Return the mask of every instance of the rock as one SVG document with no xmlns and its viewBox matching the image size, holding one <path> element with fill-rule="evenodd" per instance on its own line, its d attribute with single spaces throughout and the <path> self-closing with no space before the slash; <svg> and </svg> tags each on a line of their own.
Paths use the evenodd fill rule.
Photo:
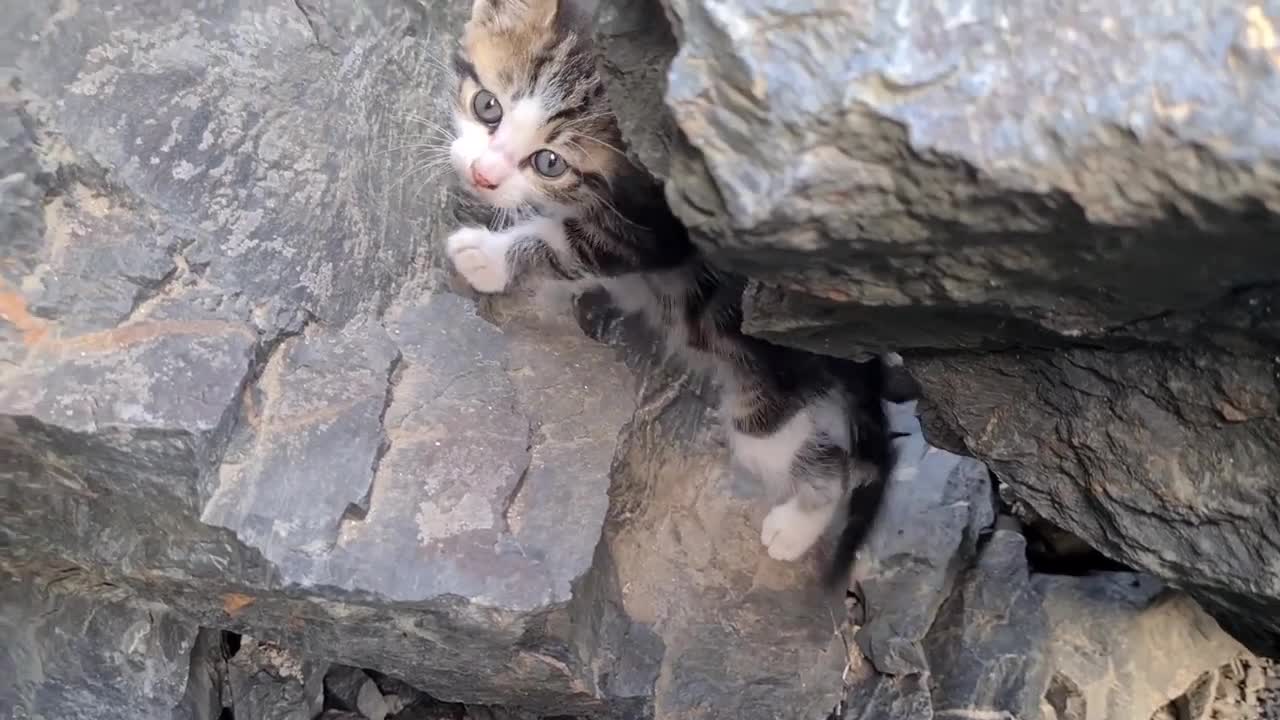
<svg viewBox="0 0 1280 720">
<path fill-rule="evenodd" d="M 233 717 L 249 720 L 310 720 L 321 712 L 323 699 L 319 679 L 325 676 L 328 663 L 318 663 L 302 658 L 294 651 L 246 636 L 242 638 L 239 650 L 228 659 L 227 707 L 232 709 Z"/>
<path fill-rule="evenodd" d="M 1275 720 L 1280 717 L 1280 668 L 1274 660 L 1251 658 L 1241 658 L 1221 669 L 1212 702 L 1211 710 L 1216 720 Z"/>
<path fill-rule="evenodd" d="M 1107 573 L 1087 578 L 1043 576 L 1034 579 L 1045 599 L 1044 606 L 1050 629 L 1049 651 L 1054 672 L 1050 690 L 1059 679 L 1070 692 L 1060 700 L 1070 705 L 1073 693 L 1084 710 L 1083 718 L 1149 717 L 1159 708 L 1187 691 L 1201 674 L 1229 662 L 1244 652 L 1242 646 L 1228 635 L 1187 595 L 1163 587 L 1159 582 L 1126 573 Z M 1062 705 L 1058 707 L 1058 718 L 1065 715 Z"/>
<path fill-rule="evenodd" d="M 676 53 L 677 43 L 665 15 L 655 2 L 599 2 L 595 23 L 597 43 L 602 52 L 600 66 L 612 107 L 625 136 L 630 142 L 624 150 L 643 167 L 664 180 L 669 176 L 669 159 L 672 145 L 679 142 L 674 121 L 669 113 L 654 110 L 661 107 L 666 89 L 666 71 L 669 59 Z"/>
<path fill-rule="evenodd" d="M 911 434 L 895 441 L 899 462 L 885 496 L 884 505 L 863 550 L 855 575 L 867 620 L 857 632 L 857 643 L 879 672 L 896 675 L 926 672 L 928 667 L 920 642 L 934 622 L 939 608 L 952 591 L 957 575 L 974 560 L 979 536 L 994 523 L 991 482 L 982 464 L 929 446 L 924 440 L 911 403 L 890 407 L 892 430 Z"/>
<path fill-rule="evenodd" d="M 1050 680 L 1055 669 L 1049 654 L 1054 650 L 1044 594 L 1034 584 L 1025 562 L 1025 542 L 1019 533 L 996 529 L 972 569 L 967 571 L 956 589 L 939 610 L 938 619 L 923 643 L 931 675 L 930 697 L 934 713 L 943 717 L 953 713 L 1007 715 L 1018 718 L 1039 716 L 1042 699 L 1050 692 Z M 1119 713 L 1113 718 L 1132 717 Z"/>
<path fill-rule="evenodd" d="M 614 699 L 592 685 L 601 628 L 577 636 L 573 588 L 589 573 L 605 516 L 618 431 L 631 414 L 632 374 L 613 350 L 590 342 L 570 320 L 499 329 L 443 288 L 432 271 L 446 185 L 414 173 L 422 156 L 411 152 L 439 119 L 442 78 L 436 63 L 467 14 L 463 3 L 426 8 L 396 0 L 298 3 L 270 0 L 261 3 L 81 4 L 63 9 L 2 1 L 0 127 L 6 250 L 0 269 L 0 453 L 8 502 L 0 503 L 0 561 L 24 567 L 83 567 L 178 613 L 191 625 L 233 630 L 327 661 L 390 671 L 447 700 L 517 705 L 545 712 L 605 711 Z M 269 709 L 281 691 L 267 688 L 257 702 Z"/>
<path fill-rule="evenodd" d="M 1272 482 L 1280 469 L 1276 438 L 1280 436 L 1280 389 L 1271 360 L 1223 357 L 1191 349 L 1180 353 L 1147 351 L 1117 353 L 1081 350 L 930 359 L 918 363 L 929 400 L 925 426 L 960 428 L 963 449 L 989 460 L 993 471 L 1040 516 L 1082 538 L 1112 558 L 1178 581 L 1209 606 L 1236 620 L 1232 630 L 1255 647 L 1265 649 L 1280 630 L 1276 615 L 1266 609 L 1280 606 L 1280 577 L 1262 569 L 1280 557 L 1280 545 L 1272 529 L 1280 522 L 1280 508 Z M 1226 405 L 1246 407 L 1249 421 L 1225 422 L 1218 409 Z"/>
<path fill-rule="evenodd" d="M 1215 669 L 1204 674 L 1180 697 L 1175 699 L 1171 704 L 1165 707 L 1173 709 L 1173 716 L 1179 720 L 1210 720 L 1213 713 L 1214 705 L 1222 675 L 1220 670 Z"/>
<path fill-rule="evenodd" d="M 974 8 L 935 2 L 908 7 L 864 0 L 798 19 L 765 1 L 716 6 L 697 0 L 668 0 L 665 4 L 680 42 L 668 74 L 666 104 L 689 146 L 673 154 L 669 197 L 715 259 L 824 303 L 829 315 L 804 314 L 798 306 L 774 306 L 762 320 L 820 328 L 883 328 L 857 345 L 885 341 L 894 349 L 971 347 L 975 340 L 1028 341 L 1039 335 L 1092 335 L 1169 310 L 1196 310 L 1249 285 L 1276 281 L 1280 250 L 1266 240 L 1280 210 L 1280 179 L 1267 168 L 1280 157 L 1280 77 L 1269 71 L 1269 51 L 1252 39 L 1275 9 L 1243 10 L 1227 2 L 1183 3 L 1148 12 L 1115 11 L 1098 3 L 1043 10 L 1032 3 Z"/>
<path fill-rule="evenodd" d="M 665 368 L 639 369 L 646 381 L 634 417 L 621 437 L 608 517 L 592 574 L 576 599 L 592 605 L 591 624 L 602 628 L 601 645 L 613 662 L 600 669 L 600 682 L 613 693 L 637 697 L 628 717 L 694 718 L 701 717 L 823 717 L 840 697 L 841 674 L 847 655 L 838 625 L 844 611 L 838 600 L 815 592 L 820 560 L 815 554 L 802 563 L 776 563 L 760 552 L 759 527 L 767 508 L 760 483 L 730 464 L 708 387 Z"/>
<path fill-rule="evenodd" d="M 364 670 L 345 666 L 334 666 L 324 675 L 323 684 L 326 707 L 349 711 L 357 711 L 358 698 L 363 688 L 366 684 L 375 682 Z"/>
<path fill-rule="evenodd" d="M 1187 692 L 1199 677 L 1242 655 L 1243 649 L 1185 594 L 1165 588 L 1158 580 L 1130 573 L 1103 573 L 1078 577 L 1031 574 L 1025 561 L 1026 543 L 1019 533 L 998 528 L 984 545 L 975 565 L 963 573 L 921 643 L 927 663 L 923 671 L 884 676 L 856 657 L 847 673 L 848 693 L 842 709 L 846 718 L 999 717 L 1111 720 L 1151 717 L 1156 711 Z"/>
<path fill-rule="evenodd" d="M 370 680 L 361 687 L 357 700 L 357 708 L 362 715 L 370 720 L 385 720 L 389 712 L 389 706 L 387 702 L 378 690 L 377 686 Z"/>
<path fill-rule="evenodd" d="M 183 698 L 189 654 L 197 638 L 197 629 L 164 606 L 139 598 L 129 590 L 72 567 L 42 570 L 35 574 L 13 575 L 7 567 L 0 571 L 0 683 L 0 715 L 7 718 L 41 718 L 115 720 L 170 717 Z"/>
<path fill-rule="evenodd" d="M 225 633 L 207 628 L 200 628 L 191 651 L 189 667 L 184 694 L 173 714 L 173 720 L 220 720 L 224 707 L 223 701 L 227 686 L 227 649 L 225 645 Z"/>
<path fill-rule="evenodd" d="M 744 300 L 747 332 L 777 342 L 850 359 L 897 349 L 926 389 L 925 433 L 934 445 L 984 460 L 1036 513 L 1119 561 L 1189 588 L 1256 650 L 1280 653 L 1280 588 L 1271 583 L 1278 552 L 1271 530 L 1280 518 L 1280 455 L 1275 348 L 1280 337 L 1280 248 L 1271 240 L 1280 226 L 1280 76 L 1270 71 L 1270 46 L 1259 41 L 1280 20 L 1274 7 L 1185 2 L 1138 13 L 1079 3 L 1066 7 L 856 2 L 799 15 L 767 1 L 720 5 L 693 0 L 603 4 L 601 35 L 617 41 L 607 54 L 614 88 L 644 98 L 663 92 L 668 113 L 644 112 L 623 128 L 636 156 L 668 180 L 667 198 L 714 261 L 753 277 Z M 670 66 L 664 81 L 647 80 L 653 61 Z M 636 47 L 669 49 L 639 62 Z"/>
<path fill-rule="evenodd" d="M 373 678 L 360 669 L 339 666 L 331 669 L 324 677 L 324 694 L 327 707 L 347 711 L 355 711 L 368 720 L 384 720 L 391 711 L 387 700 L 383 696 Z"/>
</svg>

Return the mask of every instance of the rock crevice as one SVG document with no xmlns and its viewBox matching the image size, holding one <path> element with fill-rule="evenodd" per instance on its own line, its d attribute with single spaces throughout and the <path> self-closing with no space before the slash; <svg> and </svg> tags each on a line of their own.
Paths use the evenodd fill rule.
<svg viewBox="0 0 1280 720">
<path fill-rule="evenodd" d="M 1280 411 L 1277 224 L 1276 81 L 1257 38 L 1272 9 L 1188 2 L 1139 14 L 1112 8 L 849 3 L 803 12 L 771 2 L 599 2 L 597 27 L 606 75 L 632 156 L 667 182 L 668 198 L 713 260 L 748 274 L 746 330 L 772 341 L 845 358 L 898 349 L 927 391 L 920 418 L 899 407 L 904 462 L 858 569 L 859 603 L 814 591 L 818 559 L 778 564 L 761 552 L 762 488 L 727 458 L 712 386 L 663 362 L 651 336 L 589 295 L 574 300 L 578 322 L 515 298 L 479 300 L 451 291 L 439 270 L 438 239 L 456 223 L 483 220 L 453 196 L 430 156 L 451 95 L 441 61 L 468 12 L 467 3 L 296 0 L 40 4 L 0 0 L 0 628 L 0 716 L 220 719 L 606 718 L 932 717 L 950 713 L 1125 720 L 1207 705 L 1273 670 L 1249 655 L 1200 606 L 1257 650 L 1275 640 Z M 1072 578 L 1027 563 L 1027 537 L 1010 513 L 1111 558 Z M 1255 708 L 1271 695 L 1256 689 L 1234 706 Z"/>
</svg>

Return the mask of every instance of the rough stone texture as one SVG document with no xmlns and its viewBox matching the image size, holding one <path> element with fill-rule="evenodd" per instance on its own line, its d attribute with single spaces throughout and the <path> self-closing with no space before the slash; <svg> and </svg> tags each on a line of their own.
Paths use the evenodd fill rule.
<svg viewBox="0 0 1280 720">
<path fill-rule="evenodd" d="M 1242 646 L 1227 635 L 1188 595 L 1162 588 L 1159 582 L 1131 574 L 1117 573 L 1084 578 L 1042 576 L 1032 579 L 1045 599 L 1044 608 L 1050 631 L 1048 649 L 1054 674 L 1050 681 L 1050 696 L 1055 700 L 1058 718 L 1066 715 L 1062 708 L 1078 702 L 1084 710 L 1083 718 L 1147 717 L 1192 686 L 1201 673 L 1231 661 L 1241 654 Z M 1065 687 L 1062 695 L 1053 694 L 1055 681 Z M 1169 658 L 1186 659 L 1182 662 L 1169 662 Z"/>
<path fill-rule="evenodd" d="M 224 706 L 230 708 L 234 717 L 252 720 L 310 720 L 321 712 L 323 699 L 322 681 L 328 664 L 304 660 L 293 651 L 244 636 L 237 651 L 227 662 L 227 682 L 225 690 Z"/>
<path fill-rule="evenodd" d="M 1200 685 L 1208 689 L 1208 694 L 1203 703 L 1191 704 L 1177 703 L 1173 708 L 1179 720 L 1201 720 L 1193 712 L 1201 711 L 1203 717 L 1213 720 L 1275 720 L 1280 717 L 1280 668 L 1273 659 L 1242 658 L 1213 673 L 1207 674 L 1205 679 L 1211 681 Z"/>
<path fill-rule="evenodd" d="M 708 389 L 652 365 L 646 340 L 626 352 L 590 341 L 570 320 L 503 303 L 481 304 L 448 293 L 435 272 L 434 240 L 454 221 L 415 147 L 434 131 L 444 39 L 455 33 L 466 6 L 371 0 L 355 3 L 224 2 L 72 5 L 62 8 L 1 2 L 0 67 L 13 69 L 3 86 L 4 244 L 0 289 L 0 567 L 29 574 L 50 566 L 88 567 L 198 626 L 238 632 L 259 642 L 231 656 L 208 643 L 174 666 L 196 678 L 166 701 L 179 717 L 201 718 L 232 706 L 238 718 L 284 710 L 307 689 L 262 650 L 389 673 L 445 702 L 512 707 L 510 714 L 683 718 L 723 711 L 750 717 L 822 716 L 837 702 L 846 652 L 837 628 L 843 607 L 813 591 L 815 564 L 772 563 L 760 551 L 758 527 L 766 508 L 752 479 L 728 466 Z"/>
<path fill-rule="evenodd" d="M 920 670 L 894 676 L 875 673 L 871 662 L 855 656 L 846 675 L 849 688 L 842 712 L 845 718 L 998 717 L 1092 720 L 1149 717 L 1186 692 L 1201 674 L 1233 661 L 1243 649 L 1186 595 L 1163 588 L 1158 581 L 1130 573 L 1102 573 L 1084 578 L 1031 574 L 1026 564 L 1024 538 L 1016 531 L 997 529 L 984 547 L 975 565 L 963 574 L 922 642 L 928 664 Z"/>
<path fill-rule="evenodd" d="M 158 603 L 140 599 L 127 590 L 69 567 L 35 576 L 16 576 L 0 572 L 0 683 L 0 717 L 71 720 L 133 720 L 137 718 L 168 718 L 183 696 L 187 672 L 187 657 L 196 639 L 197 629 Z"/>
<path fill-rule="evenodd" d="M 692 0 L 644 3 L 606 3 L 604 35 L 626 39 L 608 52 L 612 90 L 635 93 L 650 71 L 635 65 L 636 47 L 670 47 L 669 34 L 679 39 L 664 82 L 649 82 L 649 93 L 663 92 L 669 113 L 649 112 L 624 128 L 639 157 L 667 179 L 668 198 L 712 258 L 755 278 L 745 297 L 748 331 L 776 342 L 857 359 L 884 348 L 900 351 L 926 390 L 925 428 L 932 444 L 984 460 L 1038 513 L 1111 556 L 1189 588 L 1256 648 L 1280 653 L 1280 552 L 1274 531 L 1280 516 L 1280 379 L 1280 247 L 1273 240 L 1280 227 L 1280 5 L 1186 2 L 1118 9 L 1104 3 L 981 5 L 951 2 L 715 3 Z M 672 29 L 655 26 L 663 9 Z"/>
<path fill-rule="evenodd" d="M 0 567 L 28 575 L 49 565 L 88 568 L 180 613 L 190 624 L 233 629 L 322 660 L 390 670 L 445 699 L 505 703 L 558 712 L 606 709 L 611 699 L 589 687 L 597 642 L 589 635 L 579 656 L 568 603 L 591 564 L 604 519 L 618 430 L 631 415 L 630 392 L 603 395 L 594 388 L 631 388 L 634 377 L 613 351 L 587 340 L 570 320 L 497 329 L 462 298 L 438 293 L 431 270 L 446 188 L 426 174 L 419 148 L 439 118 L 440 58 L 466 12 L 464 4 L 227 2 L 0 4 L 6 22 L 0 30 L 3 252 L 0 263 Z"/>
<path fill-rule="evenodd" d="M 935 622 L 938 609 L 951 592 L 957 575 L 974 561 L 979 535 L 994 523 L 992 488 L 986 469 L 978 462 L 927 446 L 914 413 L 914 402 L 891 408 L 892 430 L 911 434 L 895 441 L 900 462 L 887 490 L 883 508 L 854 573 L 867 620 L 858 631 L 857 643 L 879 672 L 896 675 L 925 672 L 929 666 L 919 643 Z"/>
<path fill-rule="evenodd" d="M 1047 616 L 1045 595 L 1036 587 L 1027 567 L 1025 557 L 1025 541 L 1018 533 L 997 529 L 987 543 L 977 562 L 964 576 L 957 589 L 940 610 L 938 620 L 924 642 L 932 673 L 930 691 L 934 712 L 941 716 L 960 711 L 1007 713 L 1014 717 L 1039 717 L 1042 698 L 1053 704 L 1050 680 L 1056 668 L 1050 656 L 1052 628 Z M 1199 658 L 1178 656 L 1178 663 L 1200 663 Z M 1075 618 L 1078 624 L 1092 624 L 1092 618 Z M 1109 717 L 1134 717 L 1120 713 Z M 1202 666 L 1216 667 L 1222 661 Z M 1171 697 L 1185 688 L 1177 687 Z M 1104 633 L 1115 627 L 1100 628 Z"/>
<path fill-rule="evenodd" d="M 190 654 L 189 667 L 183 697 L 174 709 L 173 720 L 219 720 L 223 710 L 223 690 L 227 679 L 226 652 L 223 632 L 207 628 L 201 628 L 196 637 Z"/>
<path fill-rule="evenodd" d="M 1280 388 L 1270 359 L 1224 358 L 1192 350 L 1179 353 L 1132 352 L 1116 354 L 1074 350 L 931 359 L 920 363 L 931 397 L 933 424 L 962 428 L 964 448 L 990 460 L 993 470 L 1042 516 L 1084 538 L 1110 556 L 1177 581 L 1239 621 L 1238 632 L 1265 644 L 1265 636 L 1280 629 L 1276 616 L 1268 611 L 1280 596 L 1280 541 L 1273 530 L 1280 521 L 1280 503 L 1275 492 L 1276 438 L 1280 437 Z"/>
<path fill-rule="evenodd" d="M 443 49 L 465 13 L 465 3 L 241 1 L 37 4 L 0 0 L 0 233 L 0 567 L 14 643 L 0 701 L 75 718 L 93 692 L 93 712 L 203 719 L 231 707 L 239 720 L 312 714 L 321 668 L 331 662 L 392 676 L 438 700 L 431 711 L 514 718 L 569 714 L 620 718 L 822 718 L 838 703 L 906 718 L 934 709 L 1018 704 L 1094 691 L 1096 655 L 1131 663 L 1142 659 L 1117 631 L 1097 640 L 1112 650 L 1072 661 L 1073 685 L 1040 682 L 1050 663 L 1011 668 L 993 660 L 1057 643 L 1057 607 L 1074 587 L 1034 583 L 1002 530 L 968 570 L 993 514 L 986 475 L 976 464 L 928 447 L 918 434 L 900 441 L 908 459 L 859 575 L 867 623 L 854 639 L 846 630 L 844 605 L 813 590 L 820 552 L 798 564 L 774 563 L 761 552 L 757 532 L 766 508 L 756 482 L 728 463 L 710 388 L 660 365 L 633 328 L 593 328 L 622 346 L 592 344 L 569 320 L 507 301 L 479 303 L 449 293 L 435 272 L 435 240 L 455 221 L 423 147 L 437 131 Z M 1231 364 L 1186 349 L 1188 375 L 1168 377 L 1169 396 L 1133 394 L 1104 428 L 1120 441 L 1112 456 L 1075 452 L 1079 469 L 1040 447 L 996 464 L 1012 486 L 1068 493 L 1111 462 L 1153 483 L 1211 476 L 1198 442 L 1214 442 L 1247 472 L 1272 479 L 1275 399 L 1251 350 L 1276 332 L 1263 286 L 1204 310 L 1125 326 L 1133 341 L 1197 332 L 1241 353 Z M 1133 523 L 1133 499 L 1114 515 L 1116 554 L 1177 578 L 1198 563 L 1218 563 L 1199 591 L 1233 609 L 1270 608 L 1269 557 L 1249 534 L 1276 517 L 1263 480 L 1238 495 L 1193 485 L 1167 497 L 1206 511 L 1215 540 L 1248 548 L 1233 561 L 1187 532 L 1179 538 L 1202 555 L 1165 557 L 1167 522 Z M 639 3 L 602 14 L 631 135 L 643 132 L 661 75 L 652 64 L 682 38 L 687 54 L 706 48 L 718 14 L 756 10 L 674 4 L 675 35 Z M 1006 222 L 977 212 L 1008 189 L 941 157 L 898 153 L 903 178 L 926 178 L 894 195 L 921 204 L 936 188 L 981 189 L 919 216 L 921 223 Z M 695 187 L 727 166 L 690 163 L 709 137 L 677 111 L 673 124 L 632 150 L 664 177 L 688 218 Z M 1225 643 L 1207 630 L 1199 645 L 1136 647 L 1189 657 L 1116 702 L 1122 710 L 1176 695 L 1214 662 Z M 743 52 L 787 50 L 790 37 L 825 38 L 857 5 L 786 17 L 776 28 L 721 22 Z M 1122 305 L 1083 306 L 1067 280 L 1043 286 L 1076 302 L 1022 324 L 1055 338 Z M 1053 245 L 1023 223 L 980 250 L 956 275 Z M 980 280 L 950 290 L 909 287 L 910 305 L 948 296 L 1035 313 Z M 779 164 L 736 185 L 734 202 L 758 202 L 753 177 L 802 183 L 788 198 L 848 198 L 811 193 L 815 180 Z M 1167 356 L 1133 351 L 1130 365 L 1107 365 L 1117 387 L 1141 389 Z M 1239 267 L 1264 268 L 1275 256 L 1260 252 L 1211 267 L 1193 290 L 1212 297 Z M 1100 379 L 1084 373 L 1056 411 L 1086 433 L 1094 416 L 1070 414 Z M 1188 445 L 1185 476 L 1141 465 L 1176 441 Z M 1003 448 L 1012 433 L 1041 429 L 1045 414 L 980 435 L 958 420 L 950 425 Z M 1007 200 L 1045 227 L 1059 206 L 1027 192 Z M 1157 635 L 1172 642 L 1204 621 L 1184 603 Z M 829 141 L 804 160 L 838 184 L 858 174 L 827 158 Z M 329 718 L 381 711 L 364 681 L 349 708 L 325 708 Z M 902 268 L 930 270 L 928 241 L 909 234 Z M 1122 424 L 1177 400 L 1179 426 Z M 885 245 L 904 219 L 883 218 L 884 238 L 837 217 L 833 226 Z M 754 242 L 778 227 L 811 226 L 772 216 L 734 236 Z M 820 98 L 768 81 L 792 98 L 797 128 Z M 146 617 L 149 634 L 109 664 L 103 658 Z M 1109 599 L 1126 623 L 1152 613 L 1145 600 Z M 1217 247 L 1243 254 L 1247 246 L 1225 219 Z M 41 681 L 27 681 L 28 660 L 58 651 Z M 706 116 L 708 133 L 742 104 L 710 93 L 724 108 Z M 797 328 L 810 321 L 788 294 L 775 301 Z M 213 628 L 247 635 L 238 652 L 215 644 Z M 756 287 L 750 326 L 766 333 L 758 301 L 774 289 Z M 1135 426 L 1152 445 L 1144 456 L 1123 441 Z M 802 280 L 806 255 L 775 248 Z M 1030 408 L 1055 396 L 1014 385 Z M 1061 523 L 1091 540 L 1109 525 Z M 669 99 L 688 91 L 689 70 L 674 74 Z M 696 225 L 710 247 L 723 238 L 709 219 Z M 1155 252 L 1123 234 L 1115 252 Z M 1204 368 L 1222 370 L 1219 385 L 1195 384 Z M 1051 500 L 1025 493 L 1043 517 Z M 61 571 L 87 582 L 49 584 Z M 45 632 L 65 621 L 81 634 Z"/>
<path fill-rule="evenodd" d="M 839 631 L 844 611 L 838 600 L 815 592 L 819 558 L 793 564 L 775 562 L 760 552 L 759 527 L 767 508 L 759 483 L 729 462 L 710 389 L 692 378 L 655 367 L 640 368 L 644 382 L 634 417 L 621 437 L 609 512 L 593 575 L 577 599 L 593 604 L 592 623 L 611 630 L 601 639 L 617 659 L 599 675 L 613 694 L 624 695 L 649 687 L 644 713 L 660 718 L 743 717 L 757 718 L 823 717 L 839 700 L 846 649 Z"/>
<path fill-rule="evenodd" d="M 1120 10 L 1102 3 L 986 5 L 875 2 L 817 3 L 798 10 L 771 0 L 729 4 L 668 0 L 680 47 L 671 64 L 666 102 L 692 150 L 672 158 L 670 196 L 716 257 L 767 281 L 781 281 L 882 321 L 887 308 L 952 310 L 989 340 L 1025 340 L 1031 327 L 1053 334 L 1094 334 L 1159 313 L 1200 308 L 1238 287 L 1276 281 L 1280 250 L 1265 238 L 1280 208 L 1280 76 L 1274 72 L 1276 5 L 1190 2 Z M 889 339 L 901 348 L 952 346 L 929 326 L 903 324 Z M 1009 321 L 1004 339 L 993 335 L 988 313 Z"/>
</svg>

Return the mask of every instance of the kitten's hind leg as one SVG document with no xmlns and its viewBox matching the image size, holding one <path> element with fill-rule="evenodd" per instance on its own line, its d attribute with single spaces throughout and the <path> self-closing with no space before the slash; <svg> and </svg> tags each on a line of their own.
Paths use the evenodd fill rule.
<svg viewBox="0 0 1280 720">
<path fill-rule="evenodd" d="M 730 440 L 734 459 L 757 474 L 774 497 L 782 500 L 769 511 L 762 526 L 761 539 L 771 557 L 786 561 L 796 560 L 814 545 L 839 511 L 848 476 L 850 437 L 848 430 L 847 410 L 837 393 L 828 393 L 809 400 L 787 417 L 776 410 L 795 400 L 741 383 L 732 397 L 738 410 Z"/>
<path fill-rule="evenodd" d="M 794 458 L 790 471 L 790 479 L 795 491 L 788 499 L 772 508 L 764 520 L 761 537 L 770 557 L 783 561 L 797 560 L 816 543 L 838 514 L 844 494 L 849 462 L 848 454 L 844 449 L 812 438 Z"/>
</svg>

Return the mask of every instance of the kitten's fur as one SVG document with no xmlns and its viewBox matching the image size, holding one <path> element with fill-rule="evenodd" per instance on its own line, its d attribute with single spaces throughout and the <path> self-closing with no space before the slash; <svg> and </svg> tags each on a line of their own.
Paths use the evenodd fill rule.
<svg viewBox="0 0 1280 720">
<path fill-rule="evenodd" d="M 625 157 L 621 135 L 609 108 L 590 42 L 590 23 L 566 0 L 476 0 L 455 61 L 458 76 L 452 161 L 463 185 L 480 200 L 519 219 L 510 228 L 463 227 L 448 237 L 447 252 L 455 267 L 478 292 L 495 293 L 506 291 L 516 277 L 534 275 L 557 281 L 603 285 L 623 310 L 643 313 L 674 353 L 716 372 L 723 390 L 732 455 L 763 479 L 778 501 L 763 522 L 762 541 L 773 558 L 792 561 L 807 551 L 831 523 L 857 469 L 872 473 L 855 481 L 849 518 L 827 579 L 841 577 L 876 510 L 894 456 L 881 399 L 886 391 L 886 368 L 878 361 L 856 364 L 778 347 L 740 333 L 742 281 L 718 271 L 704 261 L 665 203 L 661 185 Z M 563 164 L 537 152 L 547 150 L 557 153 Z"/>
</svg>

